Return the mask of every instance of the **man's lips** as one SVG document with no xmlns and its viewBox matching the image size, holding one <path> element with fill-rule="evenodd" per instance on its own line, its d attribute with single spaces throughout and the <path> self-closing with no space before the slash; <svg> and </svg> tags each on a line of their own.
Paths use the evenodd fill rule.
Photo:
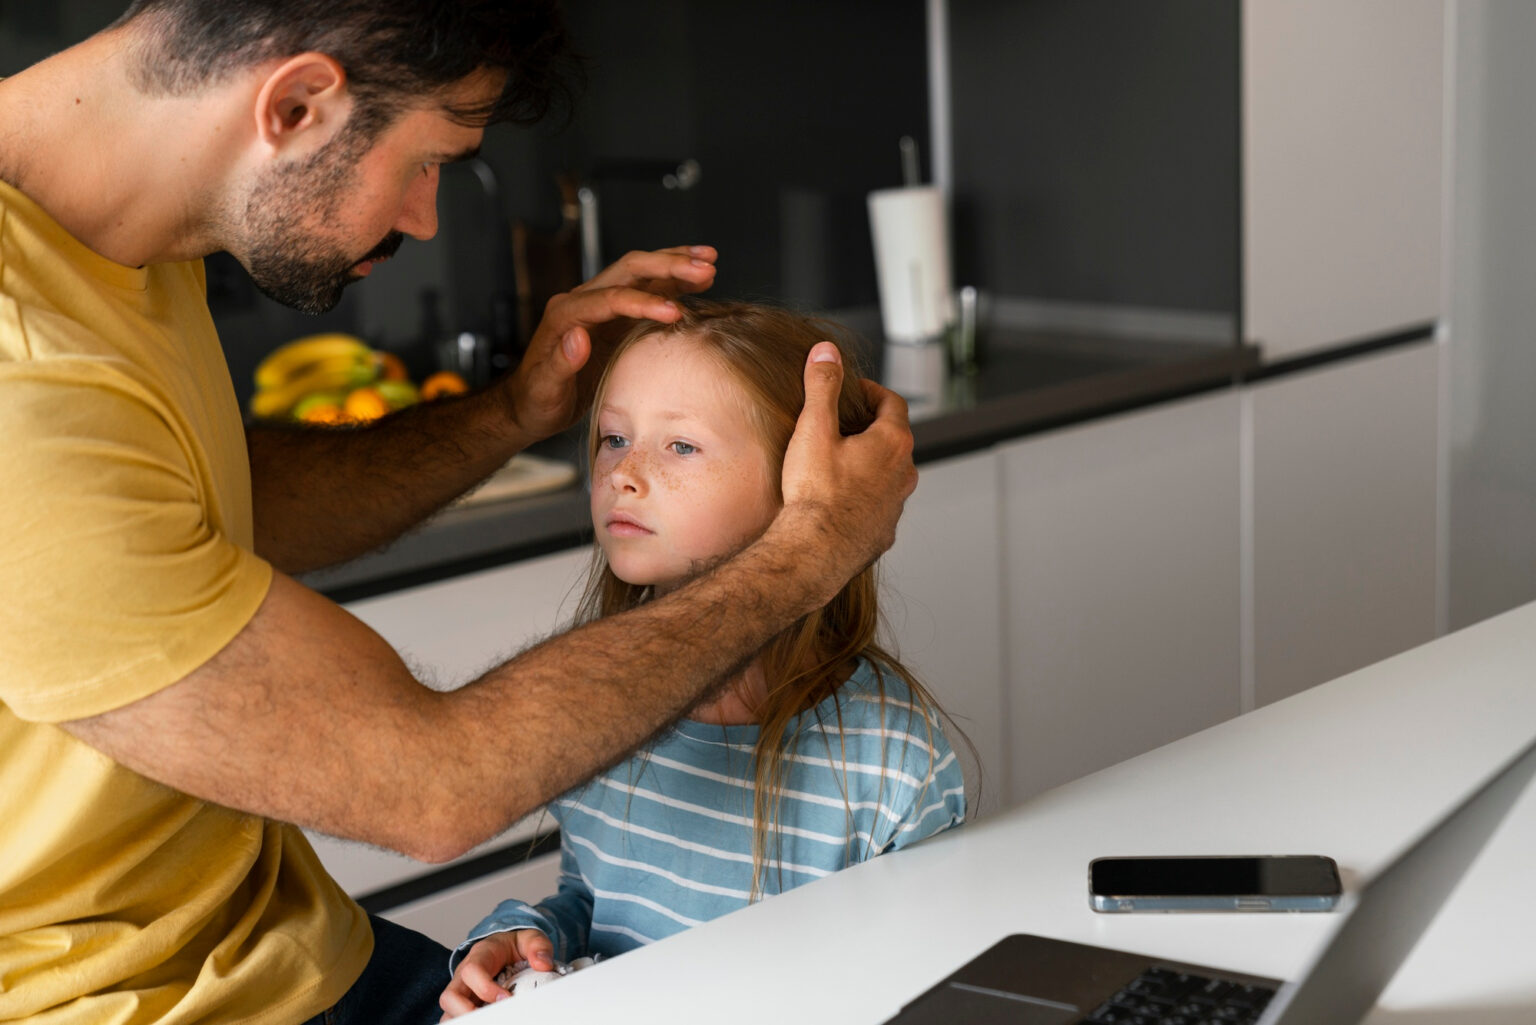
<svg viewBox="0 0 1536 1025">
<path fill-rule="evenodd" d="M 392 231 L 371 251 L 362 259 L 353 265 L 353 269 L 361 276 L 367 276 L 375 264 L 386 261 L 396 253 L 403 242 L 403 233 Z"/>
</svg>

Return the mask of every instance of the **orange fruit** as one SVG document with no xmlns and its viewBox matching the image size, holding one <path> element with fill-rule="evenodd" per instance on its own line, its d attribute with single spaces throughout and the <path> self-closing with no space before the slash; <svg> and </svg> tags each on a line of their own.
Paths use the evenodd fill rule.
<svg viewBox="0 0 1536 1025">
<path fill-rule="evenodd" d="M 466 393 L 469 389 L 467 382 L 458 374 L 452 371 L 440 371 L 425 378 L 420 387 L 420 398 L 425 402 L 448 395 L 461 394 Z"/>
<path fill-rule="evenodd" d="M 377 419 L 390 412 L 390 406 L 382 394 L 372 387 L 361 387 L 348 393 L 342 408 L 346 415 L 360 422 L 365 422 Z"/>
<path fill-rule="evenodd" d="M 386 381 L 409 381 L 409 375 L 404 362 L 395 354 L 384 351 L 375 351 L 374 356 L 380 379 Z"/>
<path fill-rule="evenodd" d="M 325 404 L 312 406 L 297 415 L 302 422 L 318 424 L 331 425 L 351 422 L 351 418 L 346 414 L 340 405 L 332 404 Z"/>
</svg>

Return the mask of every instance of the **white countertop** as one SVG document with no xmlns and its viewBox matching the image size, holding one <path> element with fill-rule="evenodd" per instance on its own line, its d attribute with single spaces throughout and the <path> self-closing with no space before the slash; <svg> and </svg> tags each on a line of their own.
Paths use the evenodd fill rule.
<svg viewBox="0 0 1536 1025">
<path fill-rule="evenodd" d="M 1352 890 L 1536 735 L 1536 608 L 1534 603 L 1096 774 L 901 853 L 886 856 L 638 950 L 471 1016 L 472 1022 L 758 1022 L 775 1025 L 882 1022 L 917 994 L 1007 933 L 1030 932 L 1286 979 L 1298 971 L 1337 921 L 1329 914 L 1098 915 L 1086 906 L 1086 865 L 1096 855 L 1174 853 L 1320 853 L 1334 856 Z M 1530 787 L 1382 997 L 1370 1025 L 1533 1025 L 1536 1017 L 1536 796 Z"/>
</svg>

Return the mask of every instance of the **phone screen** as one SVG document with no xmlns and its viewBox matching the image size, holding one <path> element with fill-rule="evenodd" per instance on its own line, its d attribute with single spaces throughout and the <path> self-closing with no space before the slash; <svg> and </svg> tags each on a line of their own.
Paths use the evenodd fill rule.
<svg viewBox="0 0 1536 1025">
<path fill-rule="evenodd" d="M 1331 858 L 1316 856 L 1261 856 L 1253 857 L 1153 857 L 1096 859 L 1091 865 L 1091 892 L 1106 896 L 1204 896 L 1245 895 L 1283 897 L 1339 894 L 1341 889 L 1336 866 Z"/>
</svg>

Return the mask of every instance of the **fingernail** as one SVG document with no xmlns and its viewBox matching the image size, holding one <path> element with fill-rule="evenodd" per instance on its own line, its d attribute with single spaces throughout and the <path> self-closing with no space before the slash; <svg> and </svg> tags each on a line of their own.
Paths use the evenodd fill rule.
<svg viewBox="0 0 1536 1025">
<path fill-rule="evenodd" d="M 691 246 L 689 251 L 694 256 L 698 257 L 707 256 L 710 252 L 710 247 L 704 246 Z"/>
<path fill-rule="evenodd" d="M 819 347 L 813 351 L 810 358 L 812 363 L 827 362 L 835 363 L 840 361 L 839 352 L 835 346 L 827 346 L 825 347 Z"/>
<path fill-rule="evenodd" d="M 690 261 L 693 265 L 701 267 L 712 267 L 715 265 L 707 260 L 695 258 Z"/>
<path fill-rule="evenodd" d="M 578 358 L 578 353 L 575 339 L 573 334 L 567 332 L 562 341 L 562 350 L 566 357 L 573 361 Z"/>
</svg>

